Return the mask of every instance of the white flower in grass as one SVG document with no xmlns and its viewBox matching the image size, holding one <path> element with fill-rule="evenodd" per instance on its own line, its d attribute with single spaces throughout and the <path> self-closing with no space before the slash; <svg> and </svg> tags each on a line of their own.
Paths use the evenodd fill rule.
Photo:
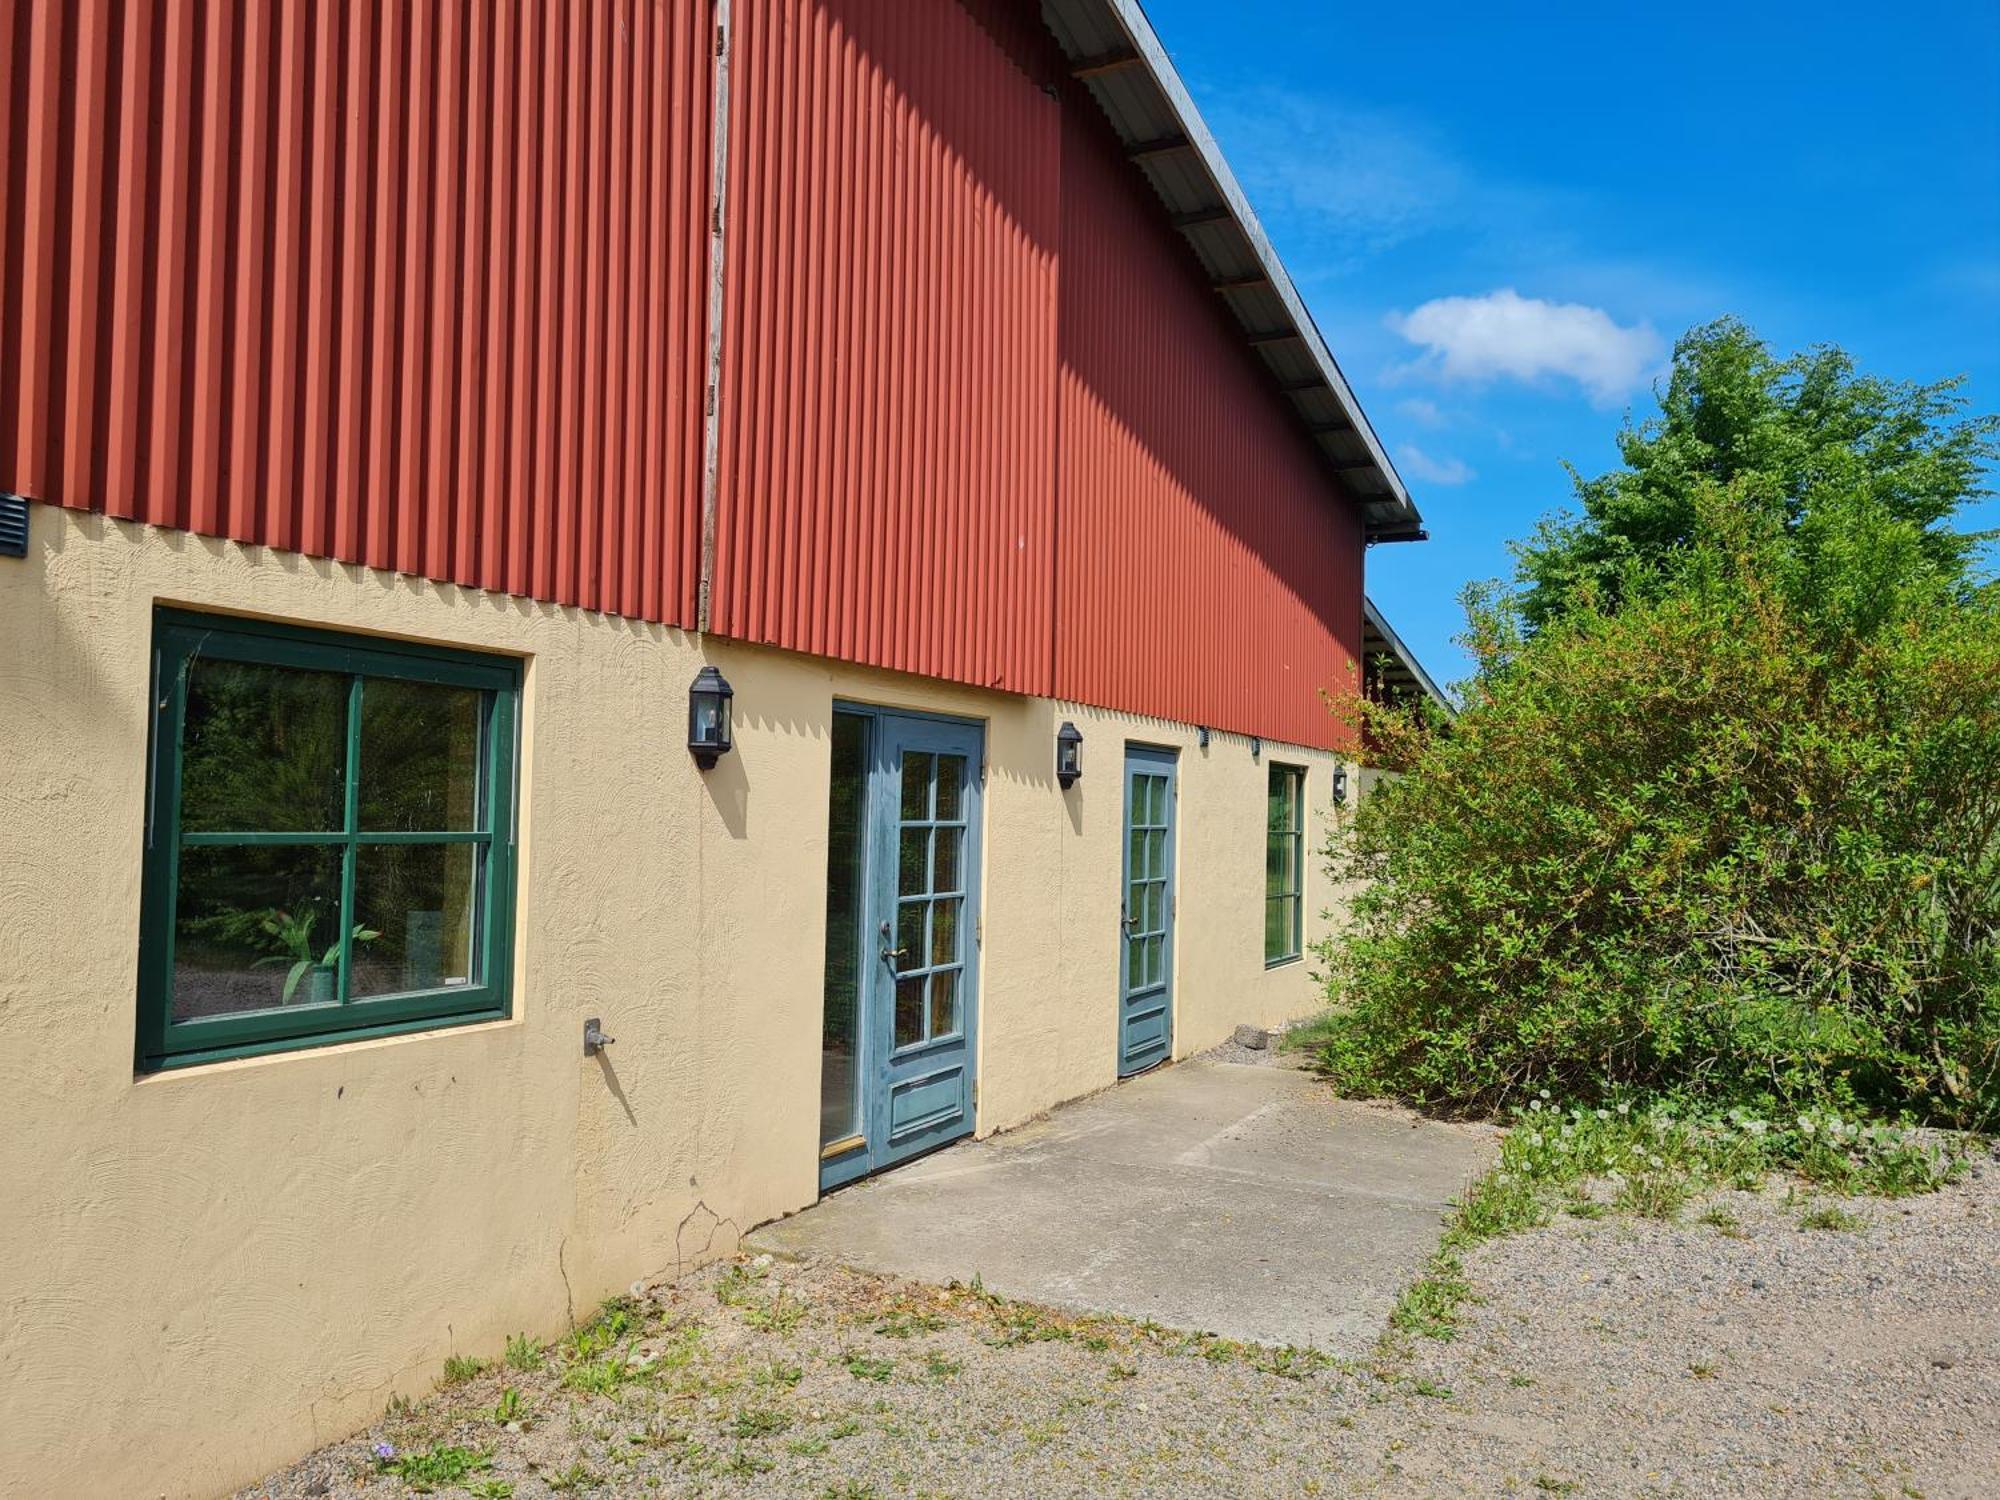
<svg viewBox="0 0 2000 1500">
<path fill-rule="evenodd" d="M 1539 1113 L 1543 1107 L 1541 1100 L 1538 1098 L 1530 1101 L 1529 1108 L 1531 1112 Z"/>
<path fill-rule="evenodd" d="M 1809 1116 L 1801 1115 L 1797 1121 L 1800 1131 L 1808 1137 L 1815 1133 L 1815 1123 Z"/>
<path fill-rule="evenodd" d="M 1620 1116 L 1628 1116 L 1630 1109 L 1630 1105 L 1626 1102 L 1621 1102 L 1617 1107 L 1617 1111 Z"/>
</svg>

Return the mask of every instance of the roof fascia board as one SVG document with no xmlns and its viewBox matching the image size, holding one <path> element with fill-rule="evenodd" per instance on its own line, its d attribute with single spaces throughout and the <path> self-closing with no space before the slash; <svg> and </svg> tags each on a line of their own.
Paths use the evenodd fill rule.
<svg viewBox="0 0 2000 1500">
<path fill-rule="evenodd" d="M 1324 379 L 1390 487 L 1391 496 L 1408 514 L 1409 525 L 1421 526 L 1421 518 L 1406 489 L 1250 205 L 1154 30 L 1137 0 L 1098 0 L 1111 14 L 1167 99 L 1184 135 L 1227 204 L 1272 289 L 1276 292 Z"/>
</svg>

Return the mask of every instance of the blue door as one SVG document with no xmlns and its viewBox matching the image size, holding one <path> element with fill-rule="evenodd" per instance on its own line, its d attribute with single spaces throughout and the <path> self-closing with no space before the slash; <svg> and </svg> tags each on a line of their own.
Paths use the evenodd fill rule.
<svg viewBox="0 0 2000 1500">
<path fill-rule="evenodd" d="M 1125 772 L 1125 820 L 1119 1019 L 1119 1075 L 1126 1076 L 1153 1066 L 1171 1056 L 1174 889 L 1174 813 L 1176 802 L 1176 759 L 1173 751 L 1128 745 Z"/>
<path fill-rule="evenodd" d="M 832 1187 L 967 1135 L 974 1127 L 979 841 L 983 731 L 976 723 L 845 707 L 836 714 L 829 848 L 828 966 L 822 1084 L 821 1187 Z"/>
</svg>

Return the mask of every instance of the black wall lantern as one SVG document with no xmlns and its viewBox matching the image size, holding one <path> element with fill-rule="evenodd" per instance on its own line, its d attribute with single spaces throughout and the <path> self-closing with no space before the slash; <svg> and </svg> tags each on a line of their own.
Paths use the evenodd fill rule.
<svg viewBox="0 0 2000 1500">
<path fill-rule="evenodd" d="M 1250 746 L 1253 762 L 1260 760 L 1263 746 L 1261 737 L 1251 736 Z"/>
<path fill-rule="evenodd" d="M 1199 749 L 1208 750 L 1210 743 L 1210 731 L 1207 725 L 1197 725 L 1197 741 Z"/>
<path fill-rule="evenodd" d="M 1349 774 L 1345 763 L 1337 763 L 1332 774 L 1332 792 L 1333 802 L 1337 805 L 1344 805 L 1347 800 L 1349 785 Z"/>
<path fill-rule="evenodd" d="M 1080 732 L 1072 722 L 1064 721 L 1056 734 L 1056 771 L 1059 784 L 1065 791 L 1081 776 L 1081 746 L 1083 738 Z"/>
<path fill-rule="evenodd" d="M 689 689 L 688 747 L 698 766 L 705 771 L 713 767 L 721 755 L 728 753 L 732 747 L 731 708 L 733 690 L 715 666 L 707 665 L 700 670 Z"/>
</svg>

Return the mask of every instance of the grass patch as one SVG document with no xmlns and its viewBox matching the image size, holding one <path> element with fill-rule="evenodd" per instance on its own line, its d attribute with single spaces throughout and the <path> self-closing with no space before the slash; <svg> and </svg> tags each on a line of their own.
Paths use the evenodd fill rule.
<svg viewBox="0 0 2000 1500">
<path fill-rule="evenodd" d="M 1713 1228 L 1723 1235 L 1733 1238 L 1747 1238 L 1741 1222 L 1733 1212 L 1719 1205 L 1713 1205 L 1703 1211 L 1698 1217 L 1698 1222 Z"/>
<path fill-rule="evenodd" d="M 1459 1255 L 1481 1241 L 1546 1225 L 1558 1211 L 1579 1219 L 1597 1219 L 1615 1211 L 1671 1222 L 1706 1188 L 1754 1189 L 1773 1171 L 1788 1170 L 1833 1190 L 1895 1197 L 1936 1190 L 1964 1175 L 1974 1138 L 1968 1135 L 1932 1138 L 1904 1125 L 1859 1123 L 1831 1111 L 1807 1111 L 1780 1123 L 1743 1109 L 1687 1114 L 1665 1099 L 1643 1107 L 1558 1108 L 1543 1094 L 1512 1114 L 1495 1168 L 1469 1183 L 1454 1204 L 1439 1249 L 1420 1278 L 1403 1291 L 1390 1315 L 1390 1334 L 1449 1341 L 1458 1331 L 1465 1304 L 1475 1299 Z M 1859 1229 L 1863 1222 L 1834 1208 L 1816 1208 L 1799 1219 L 1804 1228 Z M 1736 1217 L 1717 1205 L 1701 1213 L 1700 1221 L 1730 1236 L 1743 1234 Z M 1608 1186 L 1614 1195 L 1608 1205 L 1591 1191 L 1592 1182 Z"/>
<path fill-rule="evenodd" d="M 1799 1222 L 1802 1229 L 1847 1232 L 1860 1232 L 1867 1228 L 1867 1221 L 1834 1205 L 1820 1205 L 1809 1209 L 1800 1215 Z"/>
<path fill-rule="evenodd" d="M 506 1345 L 504 1359 L 509 1368 L 526 1373 L 539 1372 L 545 1361 L 545 1351 L 542 1341 L 521 1332 L 509 1338 Z"/>
<path fill-rule="evenodd" d="M 452 1355 L 447 1358 L 444 1365 L 442 1384 L 447 1387 L 466 1383 L 476 1378 L 487 1369 L 486 1362 L 475 1357 L 463 1355 Z"/>
<path fill-rule="evenodd" d="M 382 1473 L 400 1478 L 408 1487 L 420 1493 L 427 1493 L 439 1487 L 461 1485 L 474 1475 L 490 1466 L 490 1451 L 454 1445 L 435 1446 L 421 1451 L 399 1453 L 385 1442 L 376 1448 L 377 1469 Z"/>
<path fill-rule="evenodd" d="M 1448 1251 L 1442 1249 L 1433 1258 L 1424 1276 L 1403 1291 L 1390 1314 L 1391 1327 L 1397 1332 L 1437 1340 L 1450 1340 L 1456 1337 L 1462 1305 L 1473 1298 L 1472 1288 L 1463 1275 L 1460 1260 Z"/>
<path fill-rule="evenodd" d="M 752 1439 L 773 1436 L 790 1428 L 795 1420 L 789 1413 L 777 1408 L 765 1407 L 747 1409 L 738 1413 L 728 1426 L 731 1434 L 740 1439 Z"/>
<path fill-rule="evenodd" d="M 869 1355 L 862 1350 L 849 1350 L 844 1353 L 842 1360 L 843 1365 L 854 1378 L 874 1382 L 885 1382 L 890 1379 L 894 1369 L 894 1361 Z"/>
</svg>

